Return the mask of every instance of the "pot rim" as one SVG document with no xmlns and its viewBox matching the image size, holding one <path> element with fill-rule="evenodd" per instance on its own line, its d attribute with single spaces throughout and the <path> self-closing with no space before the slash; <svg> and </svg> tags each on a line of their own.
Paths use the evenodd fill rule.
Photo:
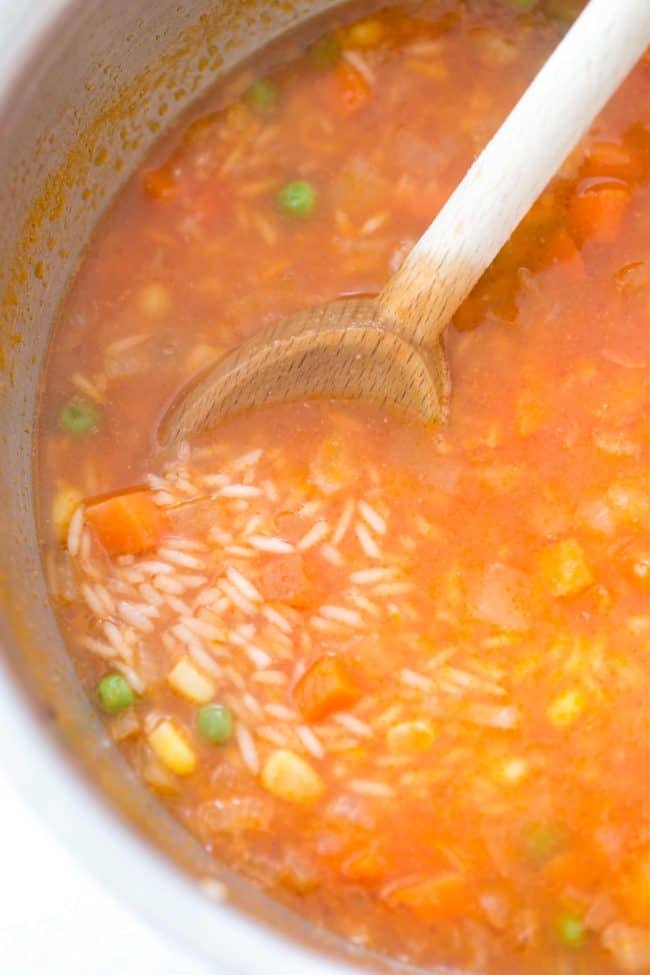
<svg viewBox="0 0 650 975">
<path fill-rule="evenodd" d="M 0 763 L 18 792 L 59 840 L 92 875 L 122 903 L 156 928 L 163 937 L 186 948 L 195 959 L 218 964 L 223 972 L 258 975 L 262 958 L 265 970 L 274 975 L 352 975 L 360 970 L 342 961 L 329 959 L 288 939 L 280 932 L 256 923 L 227 904 L 212 900 L 187 876 L 128 828 L 75 768 L 29 706 L 27 694 L 0 656 L 0 725 L 7 732 L 0 735 Z M 64 29 L 84 0 L 33 0 L 28 4 L 16 4 L 9 0 L 0 0 L 0 132 L 11 125 L 18 103 L 31 88 L 34 64 L 43 63 L 49 42 Z"/>
</svg>

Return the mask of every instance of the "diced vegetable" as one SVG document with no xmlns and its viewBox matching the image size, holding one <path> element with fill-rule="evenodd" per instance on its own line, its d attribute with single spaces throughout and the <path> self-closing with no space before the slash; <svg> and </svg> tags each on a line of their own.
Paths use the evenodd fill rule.
<svg viewBox="0 0 650 975">
<path fill-rule="evenodd" d="M 216 688 L 213 680 L 201 672 L 189 657 L 185 656 L 178 660 L 167 676 L 167 680 L 172 689 L 181 696 L 193 703 L 203 704 L 211 700 L 215 693 Z"/>
<path fill-rule="evenodd" d="M 377 46 L 382 39 L 384 32 L 383 25 L 380 20 L 368 18 L 360 21 L 352 25 L 347 32 L 347 39 L 352 46 L 364 48 L 371 48 Z"/>
<path fill-rule="evenodd" d="M 557 923 L 557 928 L 559 937 L 562 943 L 568 947 L 573 948 L 579 948 L 584 945 L 586 938 L 586 930 L 583 921 L 575 915 L 568 913 L 561 916 Z"/>
<path fill-rule="evenodd" d="M 371 89 L 368 83 L 358 70 L 346 61 L 342 61 L 332 74 L 327 79 L 331 96 L 333 110 L 339 117 L 347 117 L 355 114 L 365 106 L 371 96 Z"/>
<path fill-rule="evenodd" d="M 320 721 L 335 712 L 352 706 L 359 700 L 360 691 L 351 677 L 346 666 L 340 658 L 332 655 L 327 655 L 319 658 L 303 675 L 294 687 L 293 696 L 304 717 L 310 721 Z"/>
<path fill-rule="evenodd" d="M 278 99 L 278 89 L 276 84 L 268 79 L 259 79 L 252 84 L 246 92 L 244 98 L 247 105 L 254 111 L 261 114 L 268 114 L 276 107 Z"/>
<path fill-rule="evenodd" d="M 544 586 L 550 594 L 556 597 L 561 597 L 578 594 L 593 584 L 594 578 L 587 562 L 583 548 L 577 540 L 569 538 L 547 546 L 540 554 L 538 565 L 539 576 Z"/>
<path fill-rule="evenodd" d="M 339 42 L 334 34 L 328 34 L 316 41 L 310 50 L 310 55 L 313 62 L 318 68 L 325 69 L 331 69 L 340 61 L 341 55 L 341 47 Z"/>
<path fill-rule="evenodd" d="M 629 189 L 623 184 L 606 184 L 598 187 L 592 187 L 576 192 L 571 199 L 569 209 L 571 232 L 580 243 L 590 239 L 603 243 L 610 242 L 616 239 L 619 229 L 628 206 L 630 194 Z"/>
<path fill-rule="evenodd" d="M 320 776 L 308 762 L 290 750 L 282 749 L 273 752 L 267 760 L 262 771 L 261 781 L 264 788 L 279 798 L 295 804 L 310 804 L 320 797 L 324 790 L 324 784 Z"/>
<path fill-rule="evenodd" d="M 52 524 L 55 534 L 60 543 L 64 543 L 66 539 L 70 522 L 74 513 L 81 503 L 82 499 L 81 493 L 74 487 L 67 485 L 63 485 L 58 488 L 53 500 L 51 516 Z"/>
<path fill-rule="evenodd" d="M 104 676 L 98 684 L 97 692 L 101 705 L 108 713 L 116 714 L 133 705 L 136 699 L 135 693 L 127 680 L 122 674 L 115 672 Z"/>
<path fill-rule="evenodd" d="M 197 767 L 197 756 L 175 724 L 171 719 L 164 719 L 149 733 L 148 741 L 155 754 L 165 767 L 175 774 L 181 776 L 191 775 Z"/>
<path fill-rule="evenodd" d="M 170 167 L 166 164 L 156 169 L 144 171 L 143 180 L 143 187 L 146 194 L 151 198 L 157 200 L 169 200 L 177 193 L 177 185 Z"/>
<path fill-rule="evenodd" d="M 557 727 L 562 727 L 571 724 L 581 716 L 584 711 L 586 704 L 584 692 L 579 688 L 573 688 L 557 696 L 547 709 L 547 717 L 552 724 Z"/>
<path fill-rule="evenodd" d="M 391 726 L 386 736 L 387 745 L 392 752 L 399 753 L 414 753 L 426 751 L 434 742 L 436 735 L 435 729 L 431 722 L 424 719 L 412 720 Z"/>
<path fill-rule="evenodd" d="M 92 401 L 79 396 L 74 396 L 62 409 L 59 415 L 59 426 L 64 432 L 73 437 L 81 439 L 90 435 L 98 429 L 101 417 L 99 409 Z"/>
<path fill-rule="evenodd" d="M 289 216 L 299 219 L 304 219 L 311 215 L 316 205 L 317 196 L 314 187 L 308 182 L 299 180 L 287 184 L 280 192 L 278 196 L 278 204 L 281 210 Z"/>
<path fill-rule="evenodd" d="M 133 491 L 110 497 L 104 500 L 89 503 L 85 512 L 85 520 L 94 530 L 100 542 L 110 555 L 139 554 L 156 547 L 167 528 L 166 518 L 163 513 L 154 503 L 149 491 Z"/>
<path fill-rule="evenodd" d="M 211 704 L 200 709 L 197 715 L 197 726 L 200 733 L 205 740 L 213 744 L 224 745 L 231 740 L 233 728 L 233 719 L 230 711 L 226 707 L 216 704 Z"/>
</svg>

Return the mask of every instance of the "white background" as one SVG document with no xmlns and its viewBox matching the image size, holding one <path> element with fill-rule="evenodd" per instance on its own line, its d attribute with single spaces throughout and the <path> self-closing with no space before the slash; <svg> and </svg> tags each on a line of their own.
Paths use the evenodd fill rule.
<svg viewBox="0 0 650 975">
<path fill-rule="evenodd" d="M 47 827 L 18 795 L 0 770 L 0 972 L 4 975 L 217 975 L 215 969 L 190 960 L 177 948 L 167 944 L 159 934 L 129 913 L 106 891 L 96 883 L 79 862 L 53 838 Z"/>
</svg>

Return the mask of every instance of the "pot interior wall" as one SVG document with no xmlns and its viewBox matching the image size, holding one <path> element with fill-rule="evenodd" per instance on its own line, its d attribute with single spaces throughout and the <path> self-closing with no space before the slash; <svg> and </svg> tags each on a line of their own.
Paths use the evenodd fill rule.
<svg viewBox="0 0 650 975">
<path fill-rule="evenodd" d="M 39 376 L 57 307 L 92 229 L 111 197 L 154 140 L 164 118 L 165 126 L 220 74 L 266 41 L 334 3 L 323 0 L 209 2 L 205 0 L 109 0 L 78 0 L 62 6 L 57 22 L 49 26 L 5 95 L 0 96 L 0 308 L 0 538 L 0 679 L 31 713 L 34 732 L 66 752 L 68 764 L 150 842 L 176 860 L 186 873 L 200 877 L 216 876 L 228 887 L 230 903 L 339 958 L 344 950 L 335 940 L 312 932 L 246 883 L 214 863 L 138 782 L 118 754 L 80 688 L 49 607 L 34 527 L 32 480 L 32 435 Z"/>
</svg>

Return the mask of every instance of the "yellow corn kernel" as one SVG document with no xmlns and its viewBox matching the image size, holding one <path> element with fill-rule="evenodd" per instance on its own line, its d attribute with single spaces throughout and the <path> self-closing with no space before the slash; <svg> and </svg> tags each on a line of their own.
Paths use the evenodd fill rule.
<svg viewBox="0 0 650 975">
<path fill-rule="evenodd" d="M 587 563 L 584 550 L 577 540 L 570 538 L 547 546 L 541 553 L 539 559 L 539 573 L 544 586 L 553 596 L 560 597 L 579 593 L 588 587 L 594 582 L 594 578 Z"/>
<path fill-rule="evenodd" d="M 411 753 L 425 751 L 431 746 L 436 736 L 435 730 L 431 722 L 421 719 L 395 724 L 387 731 L 386 740 L 390 751 L 398 753 Z"/>
<path fill-rule="evenodd" d="M 196 770 L 197 762 L 196 754 L 186 741 L 181 733 L 170 719 L 164 719 L 150 733 L 148 738 L 149 743 L 155 754 L 165 767 L 177 775 L 184 776 L 192 774 Z"/>
<path fill-rule="evenodd" d="M 75 511 L 82 501 L 82 495 L 77 489 L 68 485 L 62 485 L 58 489 L 54 497 L 52 504 L 51 518 L 54 531 L 59 542 L 65 543 L 67 537 L 68 529 L 71 519 Z"/>
<path fill-rule="evenodd" d="M 167 680 L 171 688 L 178 694 L 193 703 L 204 704 L 213 699 L 217 687 L 212 680 L 200 671 L 188 657 L 184 655 L 174 666 L 167 676 Z"/>
<path fill-rule="evenodd" d="M 149 317 L 153 318 L 157 318 L 163 315 L 167 310 L 170 303 L 170 299 L 168 289 L 161 284 L 153 282 L 140 290 L 138 297 L 138 305 L 140 312 Z"/>
<path fill-rule="evenodd" d="M 316 771 L 303 759 L 290 750 L 280 749 L 273 752 L 267 760 L 262 771 L 261 781 L 264 788 L 279 798 L 298 804 L 307 804 L 316 800 L 324 790 L 324 783 Z"/>
<path fill-rule="evenodd" d="M 563 727 L 572 723 L 581 716 L 585 708 L 586 702 L 584 692 L 579 688 L 573 688 L 561 694 L 553 700 L 547 709 L 547 718 L 555 727 Z"/>
<path fill-rule="evenodd" d="M 381 41 L 383 34 L 383 25 L 379 20 L 368 18 L 360 21 L 350 27 L 347 33 L 348 39 L 352 45 L 363 48 L 370 48 L 374 47 Z"/>
</svg>

